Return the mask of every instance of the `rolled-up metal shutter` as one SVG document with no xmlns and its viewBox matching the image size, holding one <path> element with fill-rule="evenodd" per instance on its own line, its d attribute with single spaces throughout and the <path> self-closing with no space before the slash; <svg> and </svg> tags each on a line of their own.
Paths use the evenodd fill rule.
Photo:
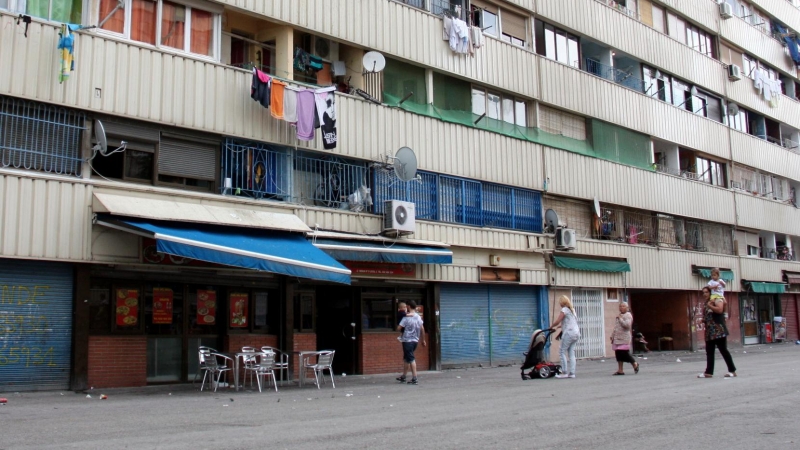
<svg viewBox="0 0 800 450">
<path fill-rule="evenodd" d="M 498 8 L 495 4 L 488 2 L 484 0 L 471 0 L 470 2 L 471 6 L 483 9 L 492 13 L 496 15 L 498 14 Z"/>
<path fill-rule="evenodd" d="M 511 12 L 504 9 L 501 12 L 501 29 L 502 33 L 512 36 L 526 42 L 529 41 L 527 32 L 526 31 L 526 17 Z"/>
<path fill-rule="evenodd" d="M 523 352 L 527 352 L 533 331 L 539 327 L 538 318 L 539 286 L 513 286 L 491 285 L 489 289 L 489 298 L 491 326 L 491 365 L 516 364 L 521 363 L 524 359 Z"/>
<path fill-rule="evenodd" d="M 144 141 L 156 143 L 160 140 L 160 130 L 156 127 L 149 127 L 102 120 L 102 123 L 107 136 L 112 137 L 116 137 L 122 140 L 129 140 Z"/>
<path fill-rule="evenodd" d="M 490 340 L 489 329 L 488 286 L 471 284 L 442 284 L 440 294 L 440 323 L 441 345 L 441 362 L 444 367 L 465 367 L 483 365 L 489 365 Z"/>
<path fill-rule="evenodd" d="M 204 180 L 215 181 L 217 153 L 218 145 L 163 136 L 161 142 L 158 155 L 158 174 Z"/>
<path fill-rule="evenodd" d="M 23 391 L 53 389 L 69 389 L 72 329 L 73 272 L 71 266 L 64 264 L 0 259 L 0 358 L 0 391 Z"/>
</svg>

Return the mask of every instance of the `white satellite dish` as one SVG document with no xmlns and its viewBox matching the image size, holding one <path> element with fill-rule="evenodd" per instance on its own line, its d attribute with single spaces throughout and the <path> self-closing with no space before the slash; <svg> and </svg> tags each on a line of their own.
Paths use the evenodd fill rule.
<svg viewBox="0 0 800 450">
<path fill-rule="evenodd" d="M 386 60 L 384 56 L 380 53 L 375 51 L 371 51 L 364 54 L 362 61 L 364 71 L 369 73 L 380 72 L 385 68 L 386 64 Z"/>
<path fill-rule="evenodd" d="M 545 213 L 545 220 L 546 232 L 555 233 L 557 229 L 561 228 L 564 226 L 560 220 L 555 210 L 551 209 L 547 209 Z"/>
<path fill-rule="evenodd" d="M 738 115 L 740 111 L 738 105 L 734 103 L 728 103 L 727 108 L 727 114 L 730 116 L 734 116 Z"/>
<path fill-rule="evenodd" d="M 127 146 L 127 142 L 123 141 L 120 142 L 121 146 L 112 151 L 108 152 L 108 142 L 104 126 L 100 120 L 95 120 L 94 125 L 95 144 L 92 148 L 93 152 L 99 152 L 103 156 L 107 156 L 111 154 L 125 150 Z"/>
<path fill-rule="evenodd" d="M 416 155 L 413 150 L 407 147 L 401 147 L 396 153 L 393 163 L 396 176 L 402 181 L 411 181 L 417 178 L 417 168 L 418 168 Z"/>
</svg>

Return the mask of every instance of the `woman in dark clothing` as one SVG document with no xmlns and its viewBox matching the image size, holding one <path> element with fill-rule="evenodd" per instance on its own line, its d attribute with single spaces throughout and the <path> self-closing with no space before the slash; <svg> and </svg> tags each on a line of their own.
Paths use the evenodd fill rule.
<svg viewBox="0 0 800 450">
<path fill-rule="evenodd" d="M 707 366 L 705 372 L 698 375 L 698 378 L 710 378 L 713 376 L 714 368 L 715 349 L 718 348 L 728 368 L 728 372 L 724 377 L 736 377 L 736 370 L 730 353 L 727 348 L 727 337 L 728 333 L 723 313 L 725 305 L 725 300 L 721 299 L 711 299 L 711 292 L 708 287 L 704 287 L 702 291 L 702 295 L 705 302 L 704 311 L 705 336 L 706 344 Z"/>
</svg>

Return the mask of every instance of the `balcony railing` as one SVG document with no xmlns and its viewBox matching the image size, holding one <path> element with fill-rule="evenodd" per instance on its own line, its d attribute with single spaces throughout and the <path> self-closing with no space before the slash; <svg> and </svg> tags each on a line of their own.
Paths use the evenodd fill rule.
<svg viewBox="0 0 800 450">
<path fill-rule="evenodd" d="M 645 90 L 644 82 L 640 79 L 627 72 L 603 64 L 591 58 L 586 58 L 584 70 L 589 73 L 608 80 L 639 92 L 644 92 Z"/>
<path fill-rule="evenodd" d="M 605 5 L 617 10 L 626 15 L 640 22 L 640 17 L 637 12 L 628 8 L 622 4 L 618 1 L 612 0 L 595 0 Z"/>
<path fill-rule="evenodd" d="M 54 174 L 80 176 L 83 161 L 80 154 L 82 132 L 85 124 L 85 114 L 58 107 L 0 96 L 0 167 L 37 170 Z"/>
</svg>

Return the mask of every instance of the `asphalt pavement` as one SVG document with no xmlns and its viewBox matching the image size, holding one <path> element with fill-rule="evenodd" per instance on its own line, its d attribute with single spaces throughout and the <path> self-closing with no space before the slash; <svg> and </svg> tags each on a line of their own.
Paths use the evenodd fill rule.
<svg viewBox="0 0 800 450">
<path fill-rule="evenodd" d="M 192 385 L 160 386 L 135 389 L 96 389 L 86 393 L 65 392 L 1 393 L 9 402 L 0 408 L 0 449 L 318 449 L 495 449 L 723 449 L 800 448 L 800 345 L 778 344 L 734 349 L 733 358 L 739 369 L 737 379 L 724 379 L 725 365 L 718 354 L 715 378 L 696 379 L 705 366 L 704 353 L 673 352 L 647 355 L 637 376 L 628 365 L 625 376 L 610 376 L 616 369 L 614 358 L 578 361 L 577 379 L 538 379 L 521 381 L 517 366 L 421 373 L 419 386 L 399 384 L 392 375 L 336 377 L 336 389 L 326 386 L 287 387 L 279 391 L 199 392 Z"/>
</svg>

